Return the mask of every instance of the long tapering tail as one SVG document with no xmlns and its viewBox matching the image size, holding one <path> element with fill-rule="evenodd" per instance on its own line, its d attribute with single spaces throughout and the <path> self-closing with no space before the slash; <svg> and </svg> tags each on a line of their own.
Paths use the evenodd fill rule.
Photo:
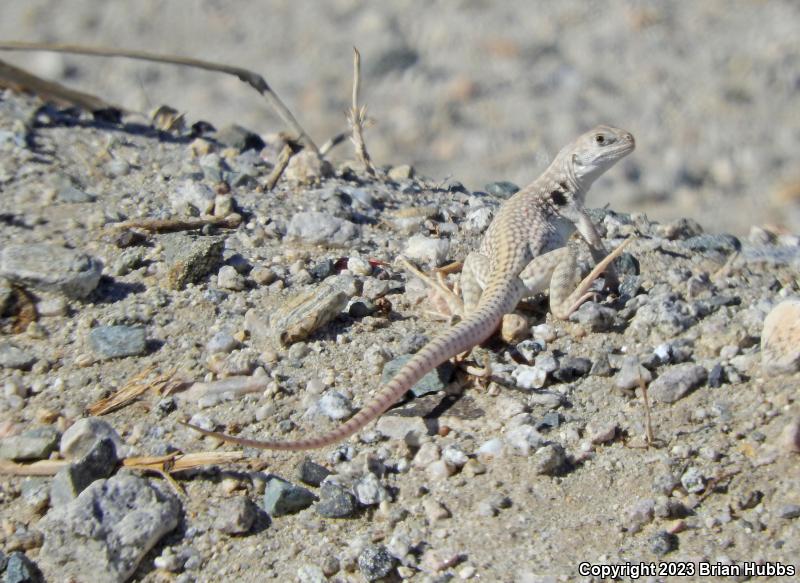
<svg viewBox="0 0 800 583">
<path fill-rule="evenodd" d="M 444 362 L 486 340 L 496 329 L 504 314 L 514 309 L 519 298 L 519 282 L 517 278 L 499 279 L 497 284 L 487 286 L 475 311 L 464 319 L 433 339 L 415 354 L 377 394 L 371 401 L 347 421 L 335 429 L 321 436 L 292 441 L 266 441 L 242 438 L 203 429 L 188 423 L 182 423 L 202 434 L 247 447 L 270 450 L 298 451 L 321 448 L 341 441 L 361 430 L 391 407 L 426 374 Z"/>
</svg>

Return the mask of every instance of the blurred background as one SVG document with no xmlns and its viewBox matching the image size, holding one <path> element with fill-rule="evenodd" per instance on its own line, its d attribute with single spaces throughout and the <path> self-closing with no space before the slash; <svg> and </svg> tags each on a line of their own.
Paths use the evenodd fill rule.
<svg viewBox="0 0 800 583">
<path fill-rule="evenodd" d="M 346 127 L 344 112 L 350 101 L 353 45 L 362 52 L 362 100 L 377 123 L 365 135 L 371 155 L 378 164 L 412 163 L 418 172 L 435 179 L 453 178 L 474 191 L 493 181 L 508 180 L 522 185 L 535 178 L 562 145 L 593 124 L 608 123 L 629 129 L 637 137 L 637 152 L 594 189 L 590 204 L 625 211 L 642 211 L 660 222 L 688 215 L 710 231 L 746 235 L 751 225 L 775 224 L 800 233 L 800 3 L 795 0 L 672 2 L 633 0 L 608 2 L 495 0 L 434 1 L 290 0 L 139 0 L 135 2 L 27 0 L 1 3 L 0 39 L 34 40 L 134 48 L 219 61 L 252 69 L 263 75 L 319 145 Z M 190 123 L 202 118 L 218 127 L 235 122 L 262 134 L 283 130 L 281 123 L 256 93 L 234 78 L 185 68 L 123 60 L 36 53 L 1 53 L 0 58 L 36 73 L 141 112 L 165 103 L 185 112 Z M 337 147 L 333 159 L 351 157 L 349 144 Z"/>
</svg>

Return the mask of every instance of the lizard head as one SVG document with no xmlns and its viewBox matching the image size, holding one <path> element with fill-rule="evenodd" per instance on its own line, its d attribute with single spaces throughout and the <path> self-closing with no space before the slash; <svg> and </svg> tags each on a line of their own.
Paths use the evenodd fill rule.
<svg viewBox="0 0 800 583">
<path fill-rule="evenodd" d="M 567 162 L 571 164 L 571 173 L 577 181 L 583 184 L 590 184 L 619 160 L 634 150 L 635 142 L 633 135 L 629 132 L 618 128 L 604 125 L 599 125 L 582 135 L 572 144 L 565 149 L 564 153 L 570 156 Z"/>
</svg>

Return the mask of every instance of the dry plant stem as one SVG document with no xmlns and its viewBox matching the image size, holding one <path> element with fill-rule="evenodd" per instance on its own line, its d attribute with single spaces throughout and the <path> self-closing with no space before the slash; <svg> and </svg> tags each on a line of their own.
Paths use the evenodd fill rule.
<svg viewBox="0 0 800 583">
<path fill-rule="evenodd" d="M 242 217 L 237 214 L 232 214 L 226 217 L 211 217 L 168 219 L 135 219 L 114 224 L 109 227 L 114 230 L 135 229 L 139 229 L 151 232 L 161 233 L 183 231 L 200 229 L 208 225 L 218 227 L 234 229 L 241 225 Z"/>
<path fill-rule="evenodd" d="M 251 71 L 237 67 L 192 58 L 157 54 L 144 51 L 129 50 L 105 47 L 92 47 L 79 45 L 52 43 L 42 43 L 11 41 L 0 42 L 0 50 L 21 51 L 45 51 L 106 57 L 118 57 L 191 67 L 235 76 L 252 87 L 264 97 L 280 117 L 298 136 L 302 142 L 319 156 L 320 152 L 317 146 L 286 106 L 271 88 L 263 77 Z"/>
<path fill-rule="evenodd" d="M 51 476 L 70 463 L 65 460 L 42 460 L 28 464 L 18 463 L 8 460 L 0 459 L 0 475 L 31 476 Z"/>
<path fill-rule="evenodd" d="M 347 133 L 342 132 L 334 136 L 325 142 L 320 148 L 320 153 L 323 157 L 327 155 L 333 148 L 342 143 L 347 139 Z"/>
<path fill-rule="evenodd" d="M 354 46 L 354 79 L 352 97 L 352 105 L 348 115 L 348 120 L 350 124 L 352 132 L 351 139 L 355 148 L 356 155 L 360 161 L 364 164 L 367 174 L 372 177 L 376 177 L 376 171 L 367 151 L 363 136 L 363 127 L 366 120 L 366 106 L 359 108 L 358 101 L 358 97 L 360 86 L 360 53 Z"/>
<path fill-rule="evenodd" d="M 272 190 L 280 179 L 286 168 L 294 152 L 293 148 L 288 144 L 286 144 L 281 151 L 276 165 L 267 180 L 266 185 L 266 190 Z"/>
<path fill-rule="evenodd" d="M 125 110 L 121 107 L 111 104 L 95 96 L 68 88 L 58 83 L 44 79 L 4 61 L 0 60 L 0 88 L 10 88 L 30 91 L 47 100 L 51 100 L 61 104 L 80 107 L 90 111 L 98 111 L 108 109 Z"/>
<path fill-rule="evenodd" d="M 639 374 L 639 386 L 641 390 L 645 413 L 646 435 L 647 444 L 648 448 L 653 446 L 654 436 L 652 427 L 651 412 L 648 397 L 648 392 L 646 384 Z"/>
</svg>

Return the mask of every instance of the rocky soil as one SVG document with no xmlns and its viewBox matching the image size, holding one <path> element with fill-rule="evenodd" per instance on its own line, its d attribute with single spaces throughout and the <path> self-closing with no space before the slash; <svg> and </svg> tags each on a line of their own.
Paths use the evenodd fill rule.
<svg viewBox="0 0 800 583">
<path fill-rule="evenodd" d="M 800 237 L 755 227 L 747 239 L 707 233 L 691 218 L 658 224 L 641 214 L 592 211 L 610 249 L 627 236 L 637 237 L 617 263 L 619 293 L 585 304 L 567 323 L 552 319 L 545 301 L 524 306 L 480 353 L 492 359 L 492 378 L 481 382 L 451 364 L 423 381 L 405 402 L 349 441 L 308 455 L 245 450 L 236 463 L 209 456 L 242 449 L 198 436 L 180 420 L 249 437 L 299 438 L 332 429 L 370 399 L 384 374 L 444 326 L 431 313 L 441 303 L 395 262 L 401 253 L 427 270 L 462 258 L 474 246 L 513 185 L 501 182 L 475 192 L 454 180 L 428 180 L 401 164 L 370 180 L 354 161 L 330 166 L 300 153 L 272 192 L 264 187 L 283 143 L 277 135 L 257 136 L 230 128 L 198 135 L 159 132 L 134 115 L 113 123 L 4 91 L 0 96 L 0 326 L 0 470 L 0 562 L 6 581 L 110 581 L 345 581 L 410 580 L 561 581 L 579 579 L 579 565 L 663 564 L 665 569 L 700 568 L 701 564 L 795 566 L 800 555 L 800 408 L 797 403 Z M 204 453 L 202 465 L 167 475 L 142 470 L 135 457 L 182 453 Z M 617 168 L 595 185 L 588 203 L 600 207 L 613 187 L 638 188 L 639 176 Z M 141 389 L 107 414 L 92 406 L 117 392 Z M 155 220 L 185 223 L 175 232 L 153 231 Z M 648 385 L 651 443 L 642 387 Z M 186 230 L 201 218 L 205 227 Z"/>
</svg>

